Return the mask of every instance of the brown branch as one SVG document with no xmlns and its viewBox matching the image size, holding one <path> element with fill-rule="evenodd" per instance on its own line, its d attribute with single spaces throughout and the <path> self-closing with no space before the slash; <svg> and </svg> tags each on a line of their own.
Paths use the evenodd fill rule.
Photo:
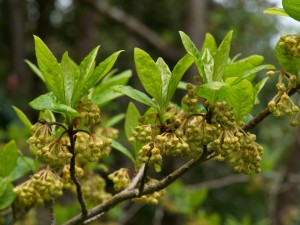
<svg viewBox="0 0 300 225">
<path fill-rule="evenodd" d="M 82 218 L 86 218 L 88 213 L 85 202 L 80 183 L 76 176 L 75 167 L 75 160 L 76 156 L 75 151 L 76 131 L 74 131 L 72 126 L 69 126 L 68 133 L 70 141 L 70 143 L 69 150 L 72 155 L 70 162 L 70 175 L 71 179 L 74 183 L 76 187 L 77 197 L 81 207 L 81 216 Z"/>
<path fill-rule="evenodd" d="M 266 108 L 263 110 L 257 115 L 247 124 L 243 127 L 243 130 L 247 131 L 251 130 L 255 127 L 261 122 L 268 116 L 271 114 L 271 113 L 268 108 Z M 295 93 L 299 91 L 300 87 L 300 84 L 298 84 L 295 88 L 288 90 L 287 94 L 290 96 L 294 95 Z"/>
<path fill-rule="evenodd" d="M 142 23 L 137 19 L 118 8 L 113 6 L 111 6 L 104 1 L 97 1 L 87 0 L 86 2 L 94 9 L 111 19 L 123 25 L 147 41 L 159 51 L 171 60 L 176 61 L 178 60 L 181 54 L 180 52 L 172 47 L 162 38 L 154 31 Z"/>
<path fill-rule="evenodd" d="M 142 195 L 150 194 L 163 189 L 170 185 L 172 183 L 187 172 L 193 167 L 197 165 L 198 163 L 203 162 L 215 157 L 215 153 L 207 152 L 202 155 L 202 156 L 198 158 L 192 159 L 175 171 L 173 172 L 163 179 L 155 183 L 145 186 L 142 192 Z M 107 211 L 121 202 L 137 197 L 140 194 L 138 188 L 133 190 L 123 191 L 113 196 L 113 197 L 99 205 L 89 210 L 88 214 L 87 219 L 97 216 L 97 215 Z M 78 215 L 63 224 L 64 225 L 71 225 L 80 224 L 84 223 L 85 219 Z"/>
</svg>

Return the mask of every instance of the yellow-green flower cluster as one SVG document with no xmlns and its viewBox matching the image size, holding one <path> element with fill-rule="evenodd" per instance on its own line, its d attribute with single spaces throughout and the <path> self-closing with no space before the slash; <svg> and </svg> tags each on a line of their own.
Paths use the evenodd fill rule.
<svg viewBox="0 0 300 225">
<path fill-rule="evenodd" d="M 63 184 L 61 178 L 55 173 L 49 169 L 45 169 L 38 172 L 30 179 L 14 188 L 14 191 L 16 195 L 15 205 L 20 208 L 28 206 L 33 206 L 37 204 L 44 204 L 45 201 L 49 201 L 51 197 L 57 197 L 62 195 Z"/>
<path fill-rule="evenodd" d="M 79 101 L 76 107 L 76 109 L 81 115 L 82 119 L 84 122 L 84 126 L 89 127 L 94 125 L 100 122 L 100 110 L 97 105 L 94 104 L 91 100 L 85 99 L 80 101 Z"/>
<path fill-rule="evenodd" d="M 79 132 L 75 135 L 77 136 L 76 140 L 75 149 L 76 159 L 82 163 L 87 162 L 93 162 L 98 160 L 103 157 L 107 156 L 110 152 L 111 150 L 110 143 L 111 145 L 111 140 L 107 138 L 103 137 L 100 137 L 95 135 L 82 132 Z"/>
<path fill-rule="evenodd" d="M 124 189 L 128 187 L 130 183 L 130 178 L 128 173 L 128 169 L 126 168 L 122 168 L 108 175 L 108 177 L 114 184 L 114 189 L 118 191 Z"/>
</svg>

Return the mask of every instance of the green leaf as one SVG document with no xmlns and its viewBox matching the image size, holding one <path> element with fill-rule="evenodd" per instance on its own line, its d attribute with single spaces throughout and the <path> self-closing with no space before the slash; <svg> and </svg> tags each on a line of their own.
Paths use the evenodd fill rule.
<svg viewBox="0 0 300 225">
<path fill-rule="evenodd" d="M 244 71 L 252 69 L 257 66 L 258 66 L 262 63 L 264 59 L 262 56 L 258 55 L 252 55 L 250 56 L 237 61 L 232 62 L 228 64 L 227 64 L 223 78 L 224 80 L 230 77 L 238 77 L 238 74 L 242 74 Z M 251 78 L 247 80 L 251 80 L 254 78 L 255 74 L 254 75 L 250 77 Z"/>
<path fill-rule="evenodd" d="M 13 191 L 14 186 L 10 183 L 9 183 L 6 188 L 3 194 L 0 198 L 0 211 L 4 209 L 9 207 L 13 202 L 15 198 L 16 197 L 14 192 Z"/>
<path fill-rule="evenodd" d="M 215 57 L 214 66 L 213 81 L 221 81 L 223 77 L 228 60 L 229 57 L 230 47 L 232 36 L 233 31 L 229 31 L 221 43 L 218 49 Z"/>
<path fill-rule="evenodd" d="M 212 103 L 219 99 L 220 99 L 223 97 L 224 100 L 224 96 L 222 96 L 222 94 L 225 88 L 229 86 L 227 83 L 223 82 L 211 82 L 200 86 L 197 91 L 197 93 L 200 97 L 204 98 Z"/>
<path fill-rule="evenodd" d="M 52 53 L 40 38 L 36 36 L 34 36 L 35 46 L 35 51 L 38 65 L 42 73 L 45 80 L 45 82 L 49 90 L 53 92 L 58 99 L 63 103 L 65 102 L 64 95 L 63 76 L 61 72 L 60 66 L 55 58 Z"/>
<path fill-rule="evenodd" d="M 255 85 L 254 90 L 255 104 L 259 104 L 259 102 L 258 95 L 260 91 L 261 91 L 265 84 L 268 80 L 269 78 L 267 77 L 263 79 Z"/>
<path fill-rule="evenodd" d="M 141 116 L 138 110 L 134 104 L 135 103 L 130 102 L 127 109 L 125 120 L 125 133 L 128 140 L 131 136 L 132 138 L 132 132 L 135 127 L 138 126 L 139 122 L 138 120 L 140 117 Z"/>
<path fill-rule="evenodd" d="M 252 69 L 244 71 L 240 74 L 237 74 L 237 80 L 236 78 L 232 84 L 233 85 L 234 85 L 246 79 L 254 74 L 255 74 L 260 71 L 264 69 L 274 69 L 276 68 L 272 65 L 271 65 L 267 64 L 269 65 L 264 65 L 258 66 Z"/>
<path fill-rule="evenodd" d="M 50 110 L 43 110 L 45 111 L 40 111 L 39 116 L 39 120 L 41 119 L 45 119 L 47 121 L 56 122 L 56 119 L 52 111 Z"/>
<path fill-rule="evenodd" d="M 123 113 L 121 114 L 119 114 L 110 118 L 109 120 L 103 122 L 102 125 L 104 127 L 111 127 L 118 123 L 125 118 L 125 114 Z"/>
<path fill-rule="evenodd" d="M 98 93 L 100 94 L 94 95 L 93 94 L 92 99 L 93 103 L 100 107 L 102 107 L 106 105 L 108 103 L 114 99 L 115 99 L 123 95 L 123 93 L 119 93 L 114 91 L 115 90 L 105 90 L 105 91 Z"/>
<path fill-rule="evenodd" d="M 205 49 L 202 57 L 203 62 L 204 66 L 205 76 L 206 74 L 206 79 L 208 83 L 213 81 L 214 62 L 214 60 L 209 50 L 207 49 Z"/>
<path fill-rule="evenodd" d="M 134 164 L 135 164 L 135 160 L 131 152 L 120 143 L 115 140 L 112 140 L 112 142 L 111 146 L 122 153 L 130 159 L 133 163 Z"/>
<path fill-rule="evenodd" d="M 162 96 L 163 104 L 166 108 L 168 103 L 167 101 L 168 95 L 168 90 L 169 84 L 172 74 L 168 66 L 162 58 L 158 58 L 157 62 L 156 63 L 158 69 L 160 70 L 162 83 Z"/>
<path fill-rule="evenodd" d="M 131 87 L 132 86 L 125 86 L 117 85 L 113 87 L 112 88 L 112 89 L 118 92 L 120 92 L 128 96 L 133 99 L 149 106 L 154 107 L 158 112 L 159 110 L 158 106 L 147 96 L 147 95 L 140 91 Z"/>
<path fill-rule="evenodd" d="M 73 93 L 75 85 L 75 79 L 77 71 L 77 66 L 74 66 L 73 62 L 69 59 L 68 54 L 68 52 L 65 52 L 62 58 L 61 65 L 61 69 L 63 76 L 64 87 L 65 101 L 66 105 L 71 106 L 72 102 Z"/>
<path fill-rule="evenodd" d="M 9 177 L 0 177 L 0 199 L 1 197 L 5 191 L 7 187 L 8 183 L 9 185 L 10 179 Z"/>
<path fill-rule="evenodd" d="M 289 15 L 285 12 L 283 8 L 272 7 L 272 8 L 265 9 L 263 12 L 263 13 L 276 15 L 285 16 L 289 17 Z"/>
<path fill-rule="evenodd" d="M 89 90 L 91 88 L 97 83 L 110 71 L 113 66 L 119 55 L 122 51 L 118 51 L 109 56 L 96 67 L 93 72 L 91 72 L 84 77 L 84 80 L 80 81 L 80 79 L 78 85 L 75 89 L 74 91 L 73 102 L 73 106 L 77 101 L 79 99 L 86 94 Z"/>
<path fill-rule="evenodd" d="M 139 78 L 144 88 L 157 102 L 159 106 L 163 106 L 162 97 L 162 83 L 161 74 L 156 64 L 148 54 L 144 51 L 138 48 L 134 48 L 134 58 L 136 70 Z"/>
<path fill-rule="evenodd" d="M 13 171 L 17 164 L 18 152 L 18 148 L 15 142 L 16 141 L 10 141 L 9 143 L 5 144 L 3 148 L 1 149 L 0 150 L 0 175 L 1 177 L 5 177 L 9 176 L 12 171 Z"/>
<path fill-rule="evenodd" d="M 45 82 L 45 79 L 41 71 L 40 70 L 36 65 L 32 63 L 28 60 L 24 60 L 25 62 L 36 75 L 44 82 Z"/>
<path fill-rule="evenodd" d="M 22 155 L 17 158 L 17 164 L 16 166 L 10 175 L 10 180 L 13 181 L 14 181 L 22 177 L 32 171 L 32 172 L 36 171 L 37 167 L 36 162 L 31 158 L 27 157 L 23 155 Z"/>
<path fill-rule="evenodd" d="M 126 70 L 119 74 L 113 76 L 108 79 L 103 79 L 100 84 L 96 86 L 93 92 L 93 96 L 97 95 L 102 92 L 107 92 L 105 91 L 110 90 L 111 87 L 117 85 L 125 85 L 127 84 L 129 79 L 132 75 L 132 71 L 130 70 Z M 104 77 L 107 78 L 107 77 L 108 76 Z"/>
<path fill-rule="evenodd" d="M 282 4 L 285 12 L 292 18 L 298 21 L 300 21 L 300 2 L 297 0 L 282 0 Z"/>
<path fill-rule="evenodd" d="M 201 55 L 195 44 L 192 41 L 184 32 L 180 31 L 179 34 L 180 32 L 181 39 L 184 47 L 188 54 L 189 54 L 194 57 L 194 60 L 200 75 L 202 76 L 204 83 L 206 83 L 207 82 L 206 77 L 204 71 L 204 67 L 203 62 L 201 58 Z"/>
<path fill-rule="evenodd" d="M 12 106 L 12 107 L 16 113 L 18 117 L 25 126 L 30 132 L 32 125 L 30 121 L 26 115 L 18 108 L 16 106 Z"/>
<path fill-rule="evenodd" d="M 204 41 L 201 48 L 201 55 L 203 56 L 205 49 L 208 49 L 211 54 L 213 58 L 215 58 L 217 51 L 217 46 L 216 42 L 214 38 L 210 33 L 206 33 Z"/>
<path fill-rule="evenodd" d="M 40 110 L 51 110 L 51 111 L 63 114 L 67 114 L 72 117 L 74 118 L 80 116 L 80 114 L 74 109 L 69 106 L 64 104 L 60 104 L 52 92 L 49 92 L 49 93 L 42 95 L 38 97 L 29 103 L 29 104 L 33 109 Z"/>
<path fill-rule="evenodd" d="M 245 79 L 234 85 L 232 84 L 235 82 L 236 78 L 228 78 L 227 80 L 226 78 L 226 83 L 231 84 L 231 88 L 226 90 L 227 91 L 226 96 L 226 100 L 227 100 L 229 104 L 233 106 L 235 116 L 237 120 L 241 120 L 244 116 L 251 112 L 252 108 L 253 109 L 255 97 L 254 99 L 254 90 L 251 82 Z"/>
<path fill-rule="evenodd" d="M 95 60 L 100 46 L 98 46 L 92 50 L 83 60 L 80 64 L 78 69 L 75 75 L 74 80 L 73 94 L 72 103 L 71 105 L 74 106 L 80 98 L 86 94 L 89 89 L 88 87 L 87 91 L 85 87 L 87 80 L 87 78 L 93 73 L 95 66 Z"/>
<path fill-rule="evenodd" d="M 178 62 L 173 69 L 171 78 L 170 79 L 168 89 L 168 93 L 166 103 L 167 104 L 170 102 L 181 79 L 184 74 L 192 64 L 193 62 L 194 61 L 192 56 L 188 54 L 186 54 L 182 59 L 178 61 Z"/>
</svg>

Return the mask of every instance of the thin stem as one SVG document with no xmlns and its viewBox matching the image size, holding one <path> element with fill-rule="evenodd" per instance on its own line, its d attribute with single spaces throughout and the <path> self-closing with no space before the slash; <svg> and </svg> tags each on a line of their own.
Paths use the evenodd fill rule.
<svg viewBox="0 0 300 225">
<path fill-rule="evenodd" d="M 76 131 L 74 131 L 72 126 L 69 126 L 68 133 L 70 141 L 70 143 L 69 150 L 72 155 L 70 162 L 70 176 L 76 187 L 77 197 L 81 207 L 82 217 L 82 218 L 86 218 L 88 214 L 87 208 L 85 202 L 81 187 L 80 183 L 77 178 L 76 176 L 75 169 L 75 159 L 76 157 L 75 150 L 76 134 L 75 136 Z"/>
<path fill-rule="evenodd" d="M 54 208 L 55 202 L 54 197 L 51 197 L 50 200 L 49 209 L 50 221 L 51 223 L 49 224 L 53 225 L 56 225 L 56 221 L 55 217 Z"/>
</svg>

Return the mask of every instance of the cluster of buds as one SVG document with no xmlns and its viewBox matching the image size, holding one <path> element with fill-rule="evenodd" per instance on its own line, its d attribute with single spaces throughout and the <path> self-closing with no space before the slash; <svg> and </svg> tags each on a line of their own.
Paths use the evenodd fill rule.
<svg viewBox="0 0 300 225">
<path fill-rule="evenodd" d="M 221 100 L 221 101 L 216 102 L 212 107 L 213 116 L 211 120 L 212 125 L 214 125 L 217 127 L 224 126 L 222 127 L 227 127 L 231 129 L 235 127 L 236 126 L 236 122 L 234 114 L 233 109 L 225 100 Z"/>
<path fill-rule="evenodd" d="M 16 196 L 15 206 L 20 207 L 32 206 L 38 204 L 44 204 L 45 201 L 49 201 L 53 197 L 57 197 L 62 195 L 63 184 L 61 178 L 55 173 L 49 169 L 45 169 L 40 171 L 33 175 L 33 177 L 25 182 L 15 187 L 14 191 L 17 197 Z"/>
<path fill-rule="evenodd" d="M 52 141 L 42 148 L 39 148 L 36 153 L 39 160 L 49 165 L 51 165 L 51 167 L 58 168 L 69 163 L 72 156 L 72 155 L 69 151 L 67 146 L 63 144 L 59 141 Z"/>
<path fill-rule="evenodd" d="M 76 109 L 81 115 L 84 121 L 84 125 L 85 127 L 89 127 L 94 125 L 100 122 L 100 110 L 97 105 L 96 105 L 90 100 L 87 99 L 79 101 L 76 107 Z"/>
<path fill-rule="evenodd" d="M 226 158 L 230 160 L 228 161 L 233 164 L 236 172 L 248 174 L 252 172 L 259 173 L 260 171 L 260 162 L 261 158 L 260 157 L 263 151 L 263 149 L 260 145 L 255 142 L 256 136 L 253 134 L 244 132 L 241 128 L 234 131 L 226 130 L 223 131 L 218 139 L 216 139 L 208 145 L 208 149 L 215 150 L 218 154 L 216 159 L 221 160 Z"/>
<path fill-rule="evenodd" d="M 35 124 L 31 127 L 31 130 L 33 134 L 29 139 L 28 142 L 34 145 L 39 149 L 44 147 L 46 145 L 53 140 L 52 133 L 51 125 L 46 121 L 45 120 L 41 120 Z"/>
<path fill-rule="evenodd" d="M 300 58 L 300 37 L 297 35 L 281 35 L 280 39 L 278 43 L 283 52 L 283 54 L 290 58 Z"/>
<path fill-rule="evenodd" d="M 78 132 L 76 135 L 76 140 L 75 149 L 76 159 L 83 163 L 86 162 L 93 162 L 98 160 L 101 158 L 106 156 L 110 153 L 111 149 L 110 144 L 111 144 L 111 140 L 107 138 L 103 137 L 101 137 L 83 132 Z"/>
<path fill-rule="evenodd" d="M 187 95 L 182 99 L 182 103 L 187 106 L 187 111 L 192 113 L 196 113 L 197 111 L 197 104 L 199 100 L 200 97 L 198 96 L 196 87 L 194 86 L 190 83 L 189 82 L 186 86 L 186 88 L 188 91 Z"/>
<path fill-rule="evenodd" d="M 150 142 L 143 146 L 142 147 L 138 152 L 137 158 L 139 163 L 147 163 L 151 166 L 156 165 L 161 165 L 162 163 L 162 159 L 161 152 L 160 148 L 156 147 L 153 142 Z"/>
<path fill-rule="evenodd" d="M 257 143 L 255 141 L 256 137 L 254 134 L 239 132 L 236 134 L 239 138 L 240 147 L 240 151 L 236 152 L 233 152 L 233 153 L 231 157 L 231 162 L 235 165 L 234 169 L 236 172 L 248 174 L 251 172 L 260 173 L 261 171 L 260 166 L 261 156 L 263 152 L 263 148 Z"/>
<path fill-rule="evenodd" d="M 111 194 L 110 194 L 105 191 L 106 183 L 104 179 L 98 175 L 94 174 L 88 174 L 87 176 L 83 176 L 85 177 L 81 180 L 82 192 L 86 199 L 93 203 L 98 204 L 110 198 L 111 196 Z"/>
<path fill-rule="evenodd" d="M 114 184 L 114 189 L 118 191 L 124 189 L 128 187 L 130 183 L 130 178 L 128 173 L 128 169 L 124 168 L 122 168 L 108 175 L 108 177 Z"/>
<path fill-rule="evenodd" d="M 208 123 L 204 117 L 204 116 L 200 115 L 190 116 L 186 123 L 184 132 L 190 146 L 196 146 L 192 148 L 194 149 L 195 147 L 196 152 L 199 152 L 200 149 L 196 149 L 201 147 L 198 146 L 206 145 L 213 141 L 213 140 L 217 138 L 218 134 L 218 130 L 216 126 L 213 125 Z"/>
<path fill-rule="evenodd" d="M 186 157 L 191 153 L 190 150 L 189 146 L 184 139 L 183 134 L 184 133 L 180 132 L 182 130 L 177 130 L 174 132 L 166 132 L 161 134 L 156 137 L 156 144 L 162 151 L 165 155 L 178 156 Z"/>
<path fill-rule="evenodd" d="M 146 204 L 150 204 L 154 205 L 158 204 L 158 199 L 164 195 L 165 194 L 165 190 L 164 189 L 157 191 L 156 190 L 153 194 L 142 195 L 143 196 L 136 198 L 131 199 L 136 202 L 140 202 Z M 154 179 L 150 179 L 146 184 L 146 186 L 149 185 L 154 184 L 152 183 L 158 182 Z"/>
<path fill-rule="evenodd" d="M 290 124 L 293 126 L 298 126 L 300 123 L 300 112 L 299 108 L 294 102 L 288 94 L 287 95 L 288 91 L 297 86 L 297 79 L 295 75 L 291 75 L 284 72 L 281 72 L 278 79 L 278 83 L 276 85 L 278 93 L 277 94 L 268 104 L 268 107 L 270 111 L 273 115 L 277 117 L 281 117 L 286 115 L 289 116 L 293 116 L 293 118 Z"/>
<path fill-rule="evenodd" d="M 62 165 L 68 164 L 72 155 L 69 151 L 68 146 L 67 138 L 63 138 L 60 140 L 55 140 L 52 133 L 51 124 L 45 120 L 41 119 L 34 125 L 31 127 L 33 135 L 28 139 L 29 143 L 34 145 L 37 149 L 36 154 L 39 160 L 54 168 L 58 168 L 64 166 Z"/>
<path fill-rule="evenodd" d="M 67 189 L 71 189 L 74 192 L 76 192 L 76 188 L 71 178 L 70 173 L 70 165 L 65 165 L 62 171 L 62 177 L 63 187 Z M 77 178 L 81 178 L 84 174 L 84 171 L 81 167 L 75 166 L 75 174 Z"/>
<path fill-rule="evenodd" d="M 214 133 L 220 135 L 207 145 L 208 150 L 215 151 L 218 155 L 214 158 L 219 160 L 228 159 L 230 163 L 234 164 L 234 171 L 247 174 L 253 172 L 260 173 L 260 156 L 263 151 L 262 147 L 255 142 L 256 136 L 250 133 L 246 133 L 239 125 L 235 120 L 233 109 L 224 101 L 220 101 L 222 102 L 217 102 L 213 108 L 213 112 L 211 121 L 213 126 L 218 130 Z"/>
</svg>

